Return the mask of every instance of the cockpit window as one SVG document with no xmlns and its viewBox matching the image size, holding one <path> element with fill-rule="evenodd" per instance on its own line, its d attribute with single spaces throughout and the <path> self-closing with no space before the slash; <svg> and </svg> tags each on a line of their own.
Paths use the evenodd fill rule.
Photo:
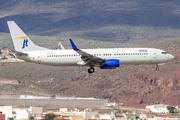
<svg viewBox="0 0 180 120">
<path fill-rule="evenodd" d="M 162 52 L 162 54 L 169 54 L 166 52 Z"/>
</svg>

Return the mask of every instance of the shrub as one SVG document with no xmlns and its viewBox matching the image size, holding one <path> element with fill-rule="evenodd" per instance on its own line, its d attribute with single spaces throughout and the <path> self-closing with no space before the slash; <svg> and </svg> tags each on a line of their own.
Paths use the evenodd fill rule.
<svg viewBox="0 0 180 120">
<path fill-rule="evenodd" d="M 174 109 L 176 109 L 176 108 L 172 106 L 168 106 L 166 107 L 169 111 L 169 113 L 174 113 Z"/>
<path fill-rule="evenodd" d="M 43 119 L 44 120 L 54 120 L 55 118 L 55 114 L 51 113 L 47 114 L 46 114 Z"/>
</svg>

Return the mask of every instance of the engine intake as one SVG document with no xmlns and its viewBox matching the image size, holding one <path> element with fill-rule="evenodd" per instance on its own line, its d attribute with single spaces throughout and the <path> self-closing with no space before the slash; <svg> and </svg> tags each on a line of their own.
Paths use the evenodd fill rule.
<svg viewBox="0 0 180 120">
<path fill-rule="evenodd" d="M 99 68 L 103 69 L 115 69 L 115 68 L 120 66 L 120 61 L 117 59 L 110 59 L 108 60 L 104 60 L 103 64 L 104 65 Z"/>
</svg>

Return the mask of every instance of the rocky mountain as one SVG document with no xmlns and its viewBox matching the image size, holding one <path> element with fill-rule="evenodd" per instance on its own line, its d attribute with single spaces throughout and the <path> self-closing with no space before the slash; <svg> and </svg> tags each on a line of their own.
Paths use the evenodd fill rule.
<svg viewBox="0 0 180 120">
<path fill-rule="evenodd" d="M 75 0 L 77 1 L 69 0 L 68 1 L 64 0 L 59 1 L 57 0 L 52 0 L 50 3 L 49 0 L 31 0 L 21 1 L 23 0 L 10 1 L 0 0 L 0 33 L 9 33 L 6 21 L 12 20 L 16 22 L 26 33 L 35 35 L 48 36 L 54 36 L 65 37 L 69 38 L 90 40 L 101 41 L 107 41 L 119 43 L 123 43 L 140 44 L 149 43 L 155 41 L 159 41 L 167 39 L 180 37 L 180 33 L 179 31 L 180 27 L 179 23 L 180 19 L 180 14 L 179 9 L 180 3 L 178 0 L 168 1 L 169 0 L 157 1 L 151 0 L 147 2 L 142 0 L 128 0 L 130 1 L 123 0 L 119 1 L 115 0 L 110 1 L 106 0 L 97 0 L 85 1 Z"/>
</svg>

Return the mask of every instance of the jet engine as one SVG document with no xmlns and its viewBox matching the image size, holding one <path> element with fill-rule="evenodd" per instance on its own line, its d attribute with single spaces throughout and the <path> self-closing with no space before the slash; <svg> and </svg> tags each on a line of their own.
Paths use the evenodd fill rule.
<svg viewBox="0 0 180 120">
<path fill-rule="evenodd" d="M 110 59 L 108 60 L 104 60 L 103 63 L 103 65 L 99 68 L 104 69 L 115 69 L 115 68 L 120 66 L 120 61 L 117 59 Z"/>
</svg>

